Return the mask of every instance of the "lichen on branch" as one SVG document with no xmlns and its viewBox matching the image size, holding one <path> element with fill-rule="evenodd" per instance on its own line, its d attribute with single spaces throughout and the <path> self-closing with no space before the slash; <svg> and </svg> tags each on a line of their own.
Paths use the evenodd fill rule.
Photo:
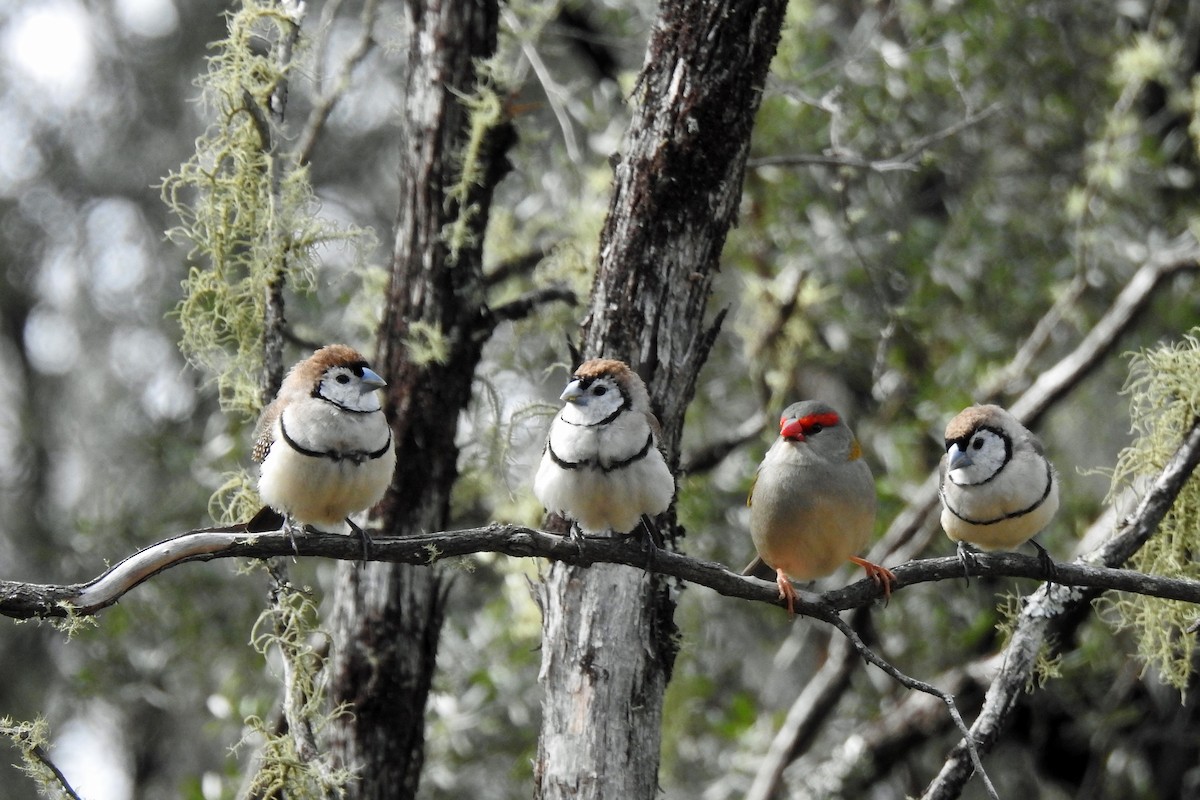
<svg viewBox="0 0 1200 800">
<path fill-rule="evenodd" d="M 180 221 L 167 234 L 190 246 L 188 275 L 184 282 L 184 297 L 175 310 L 182 328 L 181 349 L 190 361 L 215 379 L 223 408 L 253 420 L 261 408 L 262 347 L 268 295 L 284 286 L 294 292 L 312 291 L 316 281 L 315 249 L 322 244 L 346 240 L 360 249 L 372 239 L 367 231 L 349 227 L 341 228 L 318 216 L 319 208 L 306 168 L 285 148 L 283 94 L 277 91 L 295 70 L 293 54 L 305 51 L 299 30 L 302 11 L 260 0 L 245 0 L 240 10 L 228 14 L 228 37 L 214 45 L 207 72 L 198 80 L 202 102 L 215 120 L 197 140 L 195 155 L 164 179 L 161 196 Z"/>
<path fill-rule="evenodd" d="M 1144 481 L 1159 473 L 1200 414 L 1200 329 L 1195 329 L 1179 341 L 1134 355 L 1126 391 L 1130 396 L 1130 412 L 1135 441 L 1119 455 L 1113 478 L 1110 502 L 1129 486 L 1136 490 Z M 1120 624 L 1136 631 L 1141 658 L 1160 673 L 1163 681 L 1181 690 L 1186 689 L 1192 674 L 1197 633 L 1191 629 L 1198 617 L 1194 604 L 1137 595 L 1123 595 L 1114 602 Z M 1154 534 L 1130 560 L 1130 567 L 1143 573 L 1200 580 L 1200 565 L 1194 557 L 1200 549 L 1200 478 L 1193 474 L 1184 485 Z"/>
</svg>

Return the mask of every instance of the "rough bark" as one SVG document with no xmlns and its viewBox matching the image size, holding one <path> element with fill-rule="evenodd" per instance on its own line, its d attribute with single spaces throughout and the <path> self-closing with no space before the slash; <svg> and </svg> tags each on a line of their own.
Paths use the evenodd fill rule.
<svg viewBox="0 0 1200 800">
<path fill-rule="evenodd" d="M 458 413 L 470 400 L 472 377 L 489 331 L 479 248 L 493 189 L 507 169 L 505 154 L 513 133 L 507 124 L 491 129 L 481 153 L 482 178 L 463 200 L 449 200 L 446 190 L 457 181 L 468 116 L 462 100 L 476 87 L 475 63 L 494 51 L 498 12 L 495 0 L 454 0 L 439 3 L 405 2 L 408 60 L 400 123 L 400 199 L 386 309 L 378 337 L 375 366 L 388 381 L 385 406 L 397 445 L 397 467 L 392 485 L 371 520 L 385 534 L 403 536 L 446 527 L 458 452 L 454 439 Z M 354 714 L 339 721 L 331 746 L 342 762 L 358 769 L 360 780 L 349 789 L 351 798 L 412 798 L 416 793 L 423 761 L 424 711 L 435 663 L 448 580 L 440 569 L 376 564 L 340 566 L 333 614 L 332 699 L 350 704 Z M 452 264 L 443 231 L 467 207 L 471 208 L 471 241 Z M 417 322 L 446 344 L 444 360 L 416 359 L 409 345 Z"/>
<path fill-rule="evenodd" d="M 661 5 L 638 84 L 637 108 L 616 172 L 614 193 L 601 239 L 600 260 L 582 333 L 582 355 L 625 359 L 646 380 L 660 420 L 669 463 L 675 468 L 684 414 L 719 324 L 705 323 L 706 305 L 721 251 L 739 201 L 753 123 L 765 77 L 777 43 L 785 4 L 779 0 L 763 4 L 707 0 L 668 0 Z M 543 609 L 543 721 L 535 772 L 537 798 L 650 798 L 656 796 L 663 696 L 676 655 L 673 599 L 666 580 L 635 568 L 600 564 L 586 569 L 556 563 L 548 570 L 538 596 Z M 658 524 L 670 531 L 672 511 Z"/>
</svg>

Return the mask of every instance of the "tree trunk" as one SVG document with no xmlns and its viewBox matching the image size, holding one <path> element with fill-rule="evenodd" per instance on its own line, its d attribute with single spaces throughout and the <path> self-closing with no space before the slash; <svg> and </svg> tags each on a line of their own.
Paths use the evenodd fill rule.
<svg viewBox="0 0 1200 800">
<path fill-rule="evenodd" d="M 682 420 L 719 324 L 705 325 L 704 314 L 719 256 L 739 202 L 752 127 L 768 68 L 777 44 L 785 6 L 782 0 L 761 4 L 727 0 L 663 0 L 639 81 L 638 106 L 617 171 L 614 193 L 601 241 L 600 261 L 583 330 L 583 355 L 623 358 L 644 378 L 661 421 L 669 465 L 677 466 Z M 677 650 L 673 613 L 675 605 L 667 581 L 630 567 L 599 565 L 584 569 L 557 563 L 549 568 L 538 597 L 543 609 L 543 721 L 535 773 L 537 798 L 651 798 L 656 795 L 663 697 Z"/>
<path fill-rule="evenodd" d="M 472 377 L 488 334 L 480 248 L 493 188 L 507 170 L 505 154 L 513 139 L 508 123 L 490 130 L 480 154 L 481 177 L 461 204 L 472 206 L 469 241 L 453 262 L 442 233 L 460 213 L 461 203 L 448 199 L 446 189 L 456 183 L 468 119 L 461 98 L 476 90 L 475 63 L 495 51 L 498 10 L 495 0 L 453 0 L 438 3 L 406 2 L 409 61 L 400 124 L 400 200 L 390 282 L 374 367 L 388 380 L 385 409 L 392 425 L 397 448 L 397 466 L 391 487 L 372 517 L 372 525 L 388 535 L 406 535 L 447 528 L 450 492 L 457 476 L 455 434 L 459 413 L 470 400 Z M 358 769 L 359 781 L 350 788 L 350 798 L 411 798 L 416 795 L 424 752 L 424 711 L 433 673 L 448 581 L 440 569 L 384 564 L 339 565 L 332 626 L 332 701 L 349 703 L 354 715 L 340 720 L 330 742 L 341 762 Z M 438 339 L 446 347 L 443 359 L 418 358 L 408 344 L 421 337 Z"/>
</svg>

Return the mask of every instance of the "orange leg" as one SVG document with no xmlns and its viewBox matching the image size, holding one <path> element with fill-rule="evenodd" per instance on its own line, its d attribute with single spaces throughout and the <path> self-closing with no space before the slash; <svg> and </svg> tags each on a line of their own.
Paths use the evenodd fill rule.
<svg viewBox="0 0 1200 800">
<path fill-rule="evenodd" d="M 797 594 L 795 589 L 785 572 L 781 569 L 776 569 L 777 577 L 776 582 L 779 589 L 779 599 L 787 601 L 787 609 L 790 616 L 794 616 L 794 604 Z"/>
<path fill-rule="evenodd" d="M 884 591 L 885 603 L 890 601 L 892 586 L 896 579 L 894 573 L 885 567 L 873 563 L 857 556 L 851 556 L 849 560 L 863 568 L 868 576 Z"/>
</svg>

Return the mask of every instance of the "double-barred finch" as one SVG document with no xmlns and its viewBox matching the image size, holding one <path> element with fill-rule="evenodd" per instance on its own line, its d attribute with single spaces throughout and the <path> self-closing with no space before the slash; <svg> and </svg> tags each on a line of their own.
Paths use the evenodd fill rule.
<svg viewBox="0 0 1200 800">
<path fill-rule="evenodd" d="M 780 420 L 780 434 L 758 467 L 749 497 L 751 534 L 758 556 L 742 574 L 761 573 L 763 564 L 774 570 L 781 600 L 786 600 L 789 613 L 794 613 L 795 590 L 788 576 L 806 581 L 829 575 L 848 560 L 862 567 L 889 599 L 895 576 L 890 570 L 854 555 L 866 547 L 872 535 L 876 513 L 876 496 L 873 478 L 858 442 L 837 411 L 823 402 L 810 400 L 792 404 L 785 409 Z"/>
<path fill-rule="evenodd" d="M 386 385 L 355 349 L 336 343 L 317 350 L 312 356 L 294 365 L 284 380 L 274 401 L 264 411 L 255 430 L 254 460 L 262 465 L 258 485 L 262 501 L 285 516 L 285 524 L 290 536 L 298 524 L 341 533 L 348 524 L 363 537 L 364 559 L 370 541 L 348 516 L 371 507 L 381 499 L 391 481 L 396 459 L 391 430 L 382 411 L 377 390 Z"/>
<path fill-rule="evenodd" d="M 674 479 L 659 448 L 659 423 L 650 410 L 649 396 L 643 381 L 623 361 L 596 358 L 580 365 L 559 398 L 567 402 L 550 426 L 548 440 L 534 480 L 534 492 L 546 509 L 574 521 L 581 533 L 601 532 L 628 533 L 635 529 L 644 515 L 652 517 L 667 511 L 675 491 Z"/>
<path fill-rule="evenodd" d="M 962 411 L 950 421 L 945 432 L 945 454 L 941 463 L 941 525 L 951 540 L 958 542 L 958 555 L 967 570 L 972 559 L 968 544 L 984 550 L 1014 550 L 1027 541 L 1035 546 L 1048 576 L 1053 576 L 1055 569 L 1048 553 L 1032 538 L 1049 524 L 1059 505 L 1058 477 L 1037 438 L 1007 411 L 997 405 L 974 405 Z"/>
</svg>

